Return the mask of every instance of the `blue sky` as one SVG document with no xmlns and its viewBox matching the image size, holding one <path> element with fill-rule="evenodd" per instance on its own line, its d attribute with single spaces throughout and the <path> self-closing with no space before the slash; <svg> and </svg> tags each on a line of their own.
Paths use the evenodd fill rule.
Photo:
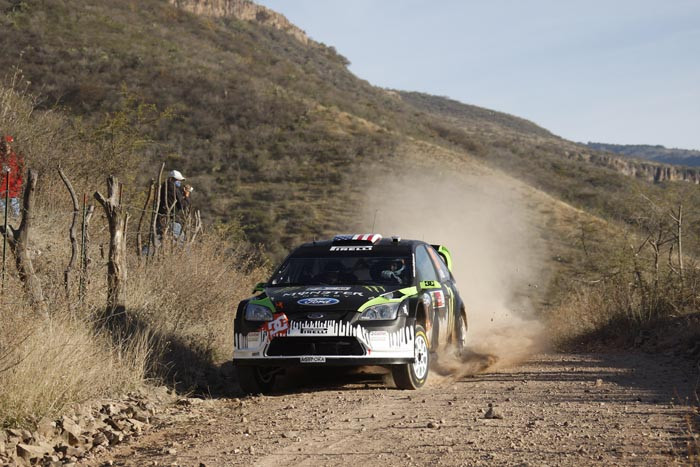
<svg viewBox="0 0 700 467">
<path fill-rule="evenodd" d="M 283 14 L 315 40 L 333 46 L 351 61 L 350 69 L 359 77 L 381 87 L 427 92 L 527 118 L 565 138 L 581 142 L 594 141 L 625 144 L 656 144 L 700 150 L 700 0 L 606 0 L 491 0 L 257 0 L 257 2 Z"/>
</svg>

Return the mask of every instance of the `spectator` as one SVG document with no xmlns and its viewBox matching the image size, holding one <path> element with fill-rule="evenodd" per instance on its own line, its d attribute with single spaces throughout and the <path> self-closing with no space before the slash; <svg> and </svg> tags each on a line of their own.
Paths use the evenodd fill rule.
<svg viewBox="0 0 700 467">
<path fill-rule="evenodd" d="M 158 212 L 157 233 L 161 237 L 169 223 L 173 235 L 177 238 L 181 235 L 182 231 L 181 217 L 183 212 L 189 204 L 189 201 L 185 201 L 185 197 L 182 182 L 185 178 L 178 170 L 171 170 L 167 179 L 161 186 L 160 195 L 160 203 Z"/>
<path fill-rule="evenodd" d="M 23 180 L 24 164 L 23 157 L 15 153 L 12 147 L 14 140 L 12 136 L 7 135 L 0 139 L 0 164 L 2 168 L 2 172 L 0 178 L 0 207 L 4 216 L 5 208 L 5 199 L 9 193 L 9 200 L 13 215 L 17 218 L 20 214 L 20 199 Z"/>
</svg>

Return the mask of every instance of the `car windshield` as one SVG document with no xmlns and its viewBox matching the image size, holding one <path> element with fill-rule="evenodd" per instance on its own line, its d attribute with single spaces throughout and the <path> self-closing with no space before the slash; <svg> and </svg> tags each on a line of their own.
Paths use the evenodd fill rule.
<svg viewBox="0 0 700 467">
<path fill-rule="evenodd" d="M 294 257 L 288 259 L 272 277 L 269 283 L 273 286 L 338 285 L 410 285 L 413 277 L 411 257 L 337 257 L 315 258 Z"/>
</svg>

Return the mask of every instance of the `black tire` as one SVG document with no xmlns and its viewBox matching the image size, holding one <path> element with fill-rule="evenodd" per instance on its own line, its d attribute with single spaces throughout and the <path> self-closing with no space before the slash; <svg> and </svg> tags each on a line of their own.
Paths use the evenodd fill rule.
<svg viewBox="0 0 700 467">
<path fill-rule="evenodd" d="M 464 357 L 467 352 L 467 338 L 468 324 L 467 322 L 466 311 L 462 308 L 457 315 L 455 325 L 455 351 L 458 357 Z"/>
<path fill-rule="evenodd" d="M 428 345 L 428 339 L 425 330 L 422 326 L 417 324 L 415 328 L 414 340 L 415 358 L 412 363 L 396 365 L 392 366 L 392 374 L 397 388 L 405 390 L 416 390 L 424 385 L 428 377 L 431 356 Z"/>
<path fill-rule="evenodd" d="M 276 376 L 278 369 L 270 367 L 263 367 L 243 365 L 236 368 L 239 384 L 242 390 L 246 394 L 267 394 L 274 388 Z"/>
</svg>

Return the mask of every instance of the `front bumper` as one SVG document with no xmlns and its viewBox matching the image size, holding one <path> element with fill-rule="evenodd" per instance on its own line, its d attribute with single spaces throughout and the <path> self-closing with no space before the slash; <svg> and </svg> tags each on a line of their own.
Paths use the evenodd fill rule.
<svg viewBox="0 0 700 467">
<path fill-rule="evenodd" d="M 362 358 L 340 357 L 333 357 L 329 356 L 320 361 L 305 360 L 301 357 L 275 357 L 255 358 L 251 359 L 245 358 L 234 358 L 235 365 L 240 366 L 290 367 L 295 366 L 356 366 L 375 365 L 380 366 L 402 364 L 412 363 L 415 357 L 391 358 Z"/>
<path fill-rule="evenodd" d="M 234 333 L 234 362 L 238 365 L 262 365 L 281 366 L 304 365 L 383 365 L 409 363 L 414 360 L 414 329 L 413 322 L 402 317 L 391 323 L 353 323 L 342 321 L 289 321 L 285 329 L 275 332 L 263 328 L 253 331 Z"/>
</svg>

